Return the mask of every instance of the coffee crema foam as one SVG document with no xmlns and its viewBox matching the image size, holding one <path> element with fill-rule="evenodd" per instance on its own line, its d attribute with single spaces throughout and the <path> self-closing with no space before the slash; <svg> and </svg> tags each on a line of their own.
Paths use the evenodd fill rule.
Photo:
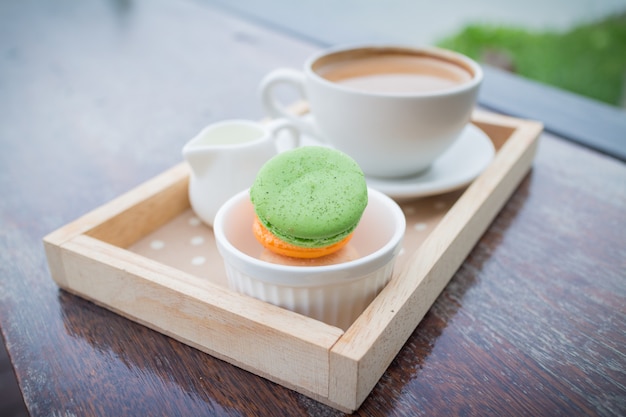
<svg viewBox="0 0 626 417">
<path fill-rule="evenodd" d="M 468 82 L 474 77 L 469 70 L 462 66 L 446 60 L 431 56 L 394 53 L 378 53 L 366 55 L 339 57 L 334 59 L 330 56 L 317 62 L 314 68 L 316 73 L 328 80 L 354 90 L 373 93 L 402 94 L 420 93 L 446 90 Z"/>
</svg>

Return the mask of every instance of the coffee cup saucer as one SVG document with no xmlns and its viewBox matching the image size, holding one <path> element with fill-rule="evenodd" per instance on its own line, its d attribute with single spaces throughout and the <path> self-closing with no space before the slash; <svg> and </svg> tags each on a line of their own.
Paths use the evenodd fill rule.
<svg viewBox="0 0 626 417">
<path fill-rule="evenodd" d="M 368 185 L 382 192 L 395 199 L 404 199 L 436 195 L 456 190 L 466 186 L 483 172 L 495 157 L 495 149 L 491 140 L 482 130 L 470 123 L 464 129 L 458 140 L 438 158 L 434 161 L 430 168 L 414 176 L 390 179 L 372 178 L 366 178 Z"/>
<path fill-rule="evenodd" d="M 496 153 L 492 142 L 484 132 L 474 125 L 470 123 L 467 124 L 458 140 L 438 158 L 434 161 L 429 169 L 414 176 L 399 178 L 388 179 L 365 177 L 369 187 L 376 189 L 394 199 L 400 200 L 441 194 L 459 189 L 467 185 L 483 172 L 491 162 Z M 329 146 L 305 134 L 301 140 L 302 145 L 308 145 Z"/>
</svg>

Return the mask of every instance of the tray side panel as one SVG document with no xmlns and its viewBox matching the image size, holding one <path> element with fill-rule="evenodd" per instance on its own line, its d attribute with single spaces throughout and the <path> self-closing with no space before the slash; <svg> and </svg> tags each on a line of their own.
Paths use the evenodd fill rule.
<svg viewBox="0 0 626 417">
<path fill-rule="evenodd" d="M 371 391 L 378 380 L 449 281 L 470 251 L 530 168 L 535 153 L 538 137 L 543 125 L 533 122 L 519 122 L 517 128 L 508 140 L 504 142 L 492 165 L 470 186 L 414 255 L 407 268 L 390 283 L 339 341 L 331 351 L 331 367 L 330 400 L 352 410 L 357 409 Z"/>
<path fill-rule="evenodd" d="M 52 239 L 46 237 L 43 242 L 47 261 L 51 276 L 60 288 L 64 288 L 68 286 L 68 280 L 63 261 L 63 254 L 62 243 L 55 240 L 53 236 Z"/>
<path fill-rule="evenodd" d="M 127 243 L 129 233 L 132 233 L 131 240 L 139 233 L 143 233 L 145 229 L 153 229 L 159 226 L 162 222 L 184 210 L 189 205 L 186 193 L 189 173 L 186 165 L 181 163 L 129 191 L 106 204 L 95 209 L 49 234 L 43 238 L 44 247 L 49 267 L 52 277 L 59 286 L 67 287 L 67 278 L 63 263 L 61 246 L 66 242 L 82 234 L 89 233 L 111 243 Z M 150 202 L 147 207 L 154 207 L 154 203 L 169 203 L 173 201 L 178 201 L 177 205 L 163 204 L 170 209 L 164 210 L 160 207 L 150 211 L 154 213 L 150 216 L 138 216 L 132 213 L 146 212 L 146 200 Z M 112 219 L 127 219 L 122 224 L 128 224 L 130 219 L 134 219 L 137 223 L 125 228 L 129 230 L 120 230 L 120 220 L 117 227 L 109 231 Z M 144 225 L 137 227 L 138 223 Z M 177 200 L 172 200 L 177 196 Z"/>
<path fill-rule="evenodd" d="M 162 226 L 185 210 L 190 207 L 188 196 L 188 172 L 187 167 L 184 163 L 178 165 L 178 170 L 171 173 L 178 175 L 160 176 L 153 182 L 149 182 L 137 188 L 130 195 L 136 200 L 131 202 L 123 199 L 112 201 L 107 207 L 110 211 L 110 217 L 85 232 L 88 235 L 116 246 L 125 248 L 149 233 Z"/>
<path fill-rule="evenodd" d="M 63 261 L 67 279 L 65 289 L 130 319 L 237 366 L 316 399 L 327 397 L 329 375 L 328 352 L 343 332 L 339 329 L 236 293 L 98 240 L 83 235 L 63 244 Z"/>
</svg>

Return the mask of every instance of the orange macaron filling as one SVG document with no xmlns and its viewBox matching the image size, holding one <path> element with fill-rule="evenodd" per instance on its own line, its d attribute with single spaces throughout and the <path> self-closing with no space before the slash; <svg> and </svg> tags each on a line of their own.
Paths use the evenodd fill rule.
<svg viewBox="0 0 626 417">
<path fill-rule="evenodd" d="M 260 221 L 256 215 L 253 224 L 253 232 L 255 237 L 264 247 L 273 252 L 287 257 L 310 259 L 317 258 L 334 253 L 344 247 L 352 238 L 352 234 L 350 234 L 340 241 L 328 246 L 316 248 L 300 247 L 284 241 L 272 234 Z"/>
</svg>

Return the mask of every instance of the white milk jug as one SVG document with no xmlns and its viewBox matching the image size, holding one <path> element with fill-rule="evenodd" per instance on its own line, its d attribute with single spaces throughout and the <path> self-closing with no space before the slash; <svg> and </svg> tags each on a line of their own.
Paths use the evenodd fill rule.
<svg viewBox="0 0 626 417">
<path fill-rule="evenodd" d="M 277 119 L 265 124 L 244 120 L 228 120 L 209 125 L 183 147 L 182 153 L 191 169 L 189 188 L 189 197 L 192 208 L 197 216 L 208 225 L 212 226 L 215 215 L 223 203 L 238 192 L 250 187 L 262 165 L 278 153 L 280 148 L 279 143 L 287 148 L 294 148 L 300 145 L 300 135 L 291 123 L 283 119 Z M 281 134 L 285 131 L 286 135 Z"/>
</svg>

